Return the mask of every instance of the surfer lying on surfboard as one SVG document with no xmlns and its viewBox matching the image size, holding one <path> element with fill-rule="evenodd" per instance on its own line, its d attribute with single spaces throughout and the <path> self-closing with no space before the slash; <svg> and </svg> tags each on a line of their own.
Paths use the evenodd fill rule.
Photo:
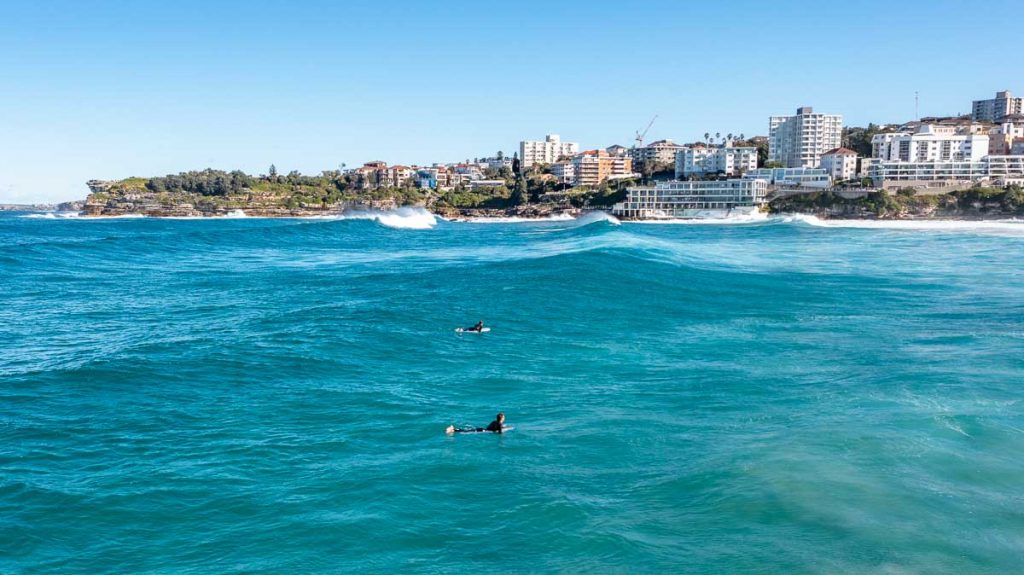
<svg viewBox="0 0 1024 575">
<path fill-rule="evenodd" d="M 503 433 L 504 429 L 508 429 L 504 426 L 505 417 L 502 411 L 496 415 L 496 419 L 489 424 L 486 428 L 474 427 L 456 428 L 453 424 L 446 428 L 446 434 L 465 433 L 477 433 L 486 432 Z"/>
<path fill-rule="evenodd" d="M 462 328 L 456 328 L 455 332 L 462 333 L 484 333 L 490 331 L 490 328 L 485 328 L 482 320 L 476 324 L 472 327 Z"/>
</svg>

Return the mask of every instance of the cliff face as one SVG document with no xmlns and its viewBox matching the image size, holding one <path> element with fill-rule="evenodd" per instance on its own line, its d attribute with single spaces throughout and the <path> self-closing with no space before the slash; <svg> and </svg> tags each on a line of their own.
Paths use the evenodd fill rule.
<svg viewBox="0 0 1024 575">
<path fill-rule="evenodd" d="M 856 198 L 844 198 L 828 192 L 794 195 L 772 200 L 769 205 L 770 213 L 799 213 L 813 215 L 821 218 L 862 219 L 1009 219 L 1024 216 L 1024 192 L 1010 188 L 974 188 L 944 194 L 928 195 L 893 194 L 877 192 Z"/>
</svg>

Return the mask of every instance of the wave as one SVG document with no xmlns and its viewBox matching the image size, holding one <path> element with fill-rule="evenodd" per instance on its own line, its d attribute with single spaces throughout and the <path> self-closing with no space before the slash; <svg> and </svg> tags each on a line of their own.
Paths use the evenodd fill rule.
<svg viewBox="0 0 1024 575">
<path fill-rule="evenodd" d="M 452 220 L 457 223 L 503 224 L 514 223 L 527 223 L 550 222 L 573 221 L 577 219 L 573 215 L 562 213 L 558 213 L 542 218 L 532 218 L 515 216 L 501 217 L 477 217 Z"/>
<path fill-rule="evenodd" d="M 588 212 L 576 218 L 577 227 L 581 227 L 603 222 L 615 226 L 619 226 L 622 222 L 616 217 L 607 212 L 601 211 L 591 211 L 593 212 Z"/>
<path fill-rule="evenodd" d="M 37 213 L 22 215 L 17 217 L 28 219 L 66 219 L 79 218 L 80 216 L 79 212 L 48 212 L 46 213 Z"/>
<path fill-rule="evenodd" d="M 1011 232 L 1017 234 L 1024 234 L 1024 220 L 1011 219 L 995 220 L 871 220 L 849 219 L 822 219 L 812 215 L 798 214 L 775 216 L 772 220 L 787 224 L 799 224 L 824 228 L 872 229 L 895 230 L 946 231 L 981 232 Z"/>
<path fill-rule="evenodd" d="M 430 229 L 437 225 L 437 217 L 426 209 L 417 207 L 403 207 L 393 210 L 375 211 L 377 210 L 347 212 L 340 215 L 327 217 L 322 219 L 343 220 L 371 220 L 389 228 L 400 229 L 416 229 L 421 230 Z"/>
</svg>

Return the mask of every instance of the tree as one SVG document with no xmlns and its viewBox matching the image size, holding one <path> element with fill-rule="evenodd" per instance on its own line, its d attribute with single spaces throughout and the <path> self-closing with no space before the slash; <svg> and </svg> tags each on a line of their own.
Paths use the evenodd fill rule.
<svg viewBox="0 0 1024 575">
<path fill-rule="evenodd" d="M 517 206 L 526 204 L 528 202 L 527 191 L 527 182 L 524 174 L 520 174 L 512 191 L 510 199 L 511 204 Z"/>
<path fill-rule="evenodd" d="M 717 132 L 715 134 L 715 141 L 717 141 L 721 138 L 721 134 Z"/>
<path fill-rule="evenodd" d="M 706 132 L 704 134 L 704 141 L 710 143 L 710 133 Z"/>
<path fill-rule="evenodd" d="M 275 164 L 271 164 L 268 174 L 269 175 L 271 179 L 276 179 L 276 178 L 278 174 Z"/>
</svg>

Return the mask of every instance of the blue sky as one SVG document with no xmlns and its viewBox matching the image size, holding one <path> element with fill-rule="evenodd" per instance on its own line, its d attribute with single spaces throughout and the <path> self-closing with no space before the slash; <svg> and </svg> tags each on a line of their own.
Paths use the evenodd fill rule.
<svg viewBox="0 0 1024 575">
<path fill-rule="evenodd" d="M 156 175 L 209 167 L 264 173 L 269 165 L 311 173 L 375 159 L 396 163 L 452 161 L 516 150 L 519 140 L 557 133 L 586 147 L 631 144 L 634 133 L 658 113 L 647 139 L 695 140 L 707 132 L 765 134 L 768 115 L 792 113 L 801 104 L 844 115 L 847 125 L 907 121 L 914 116 L 914 91 L 919 91 L 922 116 L 969 112 L 971 102 L 1005 88 L 1023 92 L 1021 66 L 1012 66 L 1014 40 L 999 22 L 1020 11 L 1017 1 L 821 1 L 588 2 L 240 1 L 4 1 L 0 2 L 0 202 L 54 201 L 85 197 L 84 180 Z"/>
</svg>

